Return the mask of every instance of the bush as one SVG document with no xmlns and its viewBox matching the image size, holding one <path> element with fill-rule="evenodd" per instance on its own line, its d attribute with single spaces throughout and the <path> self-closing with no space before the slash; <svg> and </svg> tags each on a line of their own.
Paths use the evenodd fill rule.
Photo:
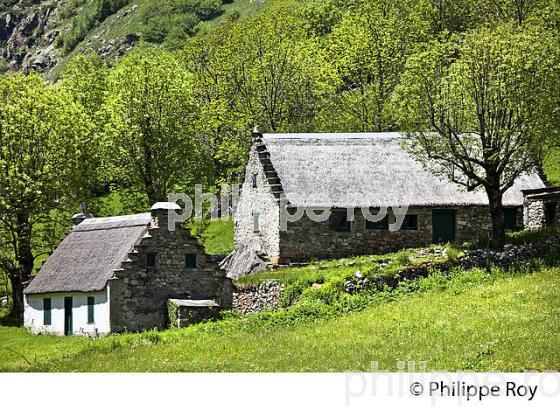
<svg viewBox="0 0 560 410">
<path fill-rule="evenodd" d="M 556 226 L 554 227 L 550 227 L 538 230 L 525 230 L 506 234 L 506 242 L 512 244 L 518 245 L 522 245 L 537 242 L 543 240 L 552 235 L 556 234 L 560 234 L 560 226 Z"/>
<path fill-rule="evenodd" d="M 3 74 L 8 71 L 8 62 L 3 59 L 0 59 L 0 74 Z"/>
<path fill-rule="evenodd" d="M 457 249 L 451 244 L 447 244 L 445 250 L 446 255 L 448 261 L 453 263 L 457 261 L 460 255 L 460 251 Z"/>
</svg>

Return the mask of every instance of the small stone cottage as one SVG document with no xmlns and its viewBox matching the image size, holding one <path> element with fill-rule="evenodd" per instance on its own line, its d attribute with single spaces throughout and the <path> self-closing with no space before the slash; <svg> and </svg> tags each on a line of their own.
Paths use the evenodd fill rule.
<svg viewBox="0 0 560 410">
<path fill-rule="evenodd" d="M 384 252 L 433 243 L 464 242 L 490 230 L 491 223 L 487 196 L 483 190 L 468 192 L 430 173 L 401 147 L 402 133 L 321 134 L 265 134 L 255 131 L 239 203 L 235 215 L 235 232 L 236 250 L 223 264 L 231 277 L 260 269 L 263 263 L 285 263 Z M 506 229 L 521 229 L 524 223 L 524 196 L 522 190 L 542 190 L 544 186 L 538 175 L 522 175 L 504 195 Z M 320 223 L 307 217 L 293 218 L 284 226 L 280 218 L 282 200 L 289 214 L 296 215 L 300 209 L 330 209 L 330 217 Z M 367 220 L 360 211 L 364 208 L 376 215 L 381 207 L 390 207 L 386 217 L 378 221 Z M 390 230 L 398 216 L 402 223 L 397 231 Z M 355 210 L 353 219 L 348 218 L 347 209 Z M 405 214 L 399 214 L 405 208 Z"/>
<path fill-rule="evenodd" d="M 164 202 L 154 204 L 150 213 L 104 218 L 95 218 L 82 214 L 75 215 L 73 229 L 48 259 L 24 291 L 25 299 L 24 325 L 34 333 L 101 335 L 112 332 L 137 331 L 153 328 L 162 328 L 168 325 L 168 305 L 170 301 L 185 309 L 199 309 L 205 306 L 216 308 L 230 308 L 232 304 L 232 284 L 223 271 L 205 254 L 204 250 L 191 235 L 189 231 L 178 225 L 174 231 L 168 230 L 168 210 L 180 209 L 177 204 Z"/>
</svg>

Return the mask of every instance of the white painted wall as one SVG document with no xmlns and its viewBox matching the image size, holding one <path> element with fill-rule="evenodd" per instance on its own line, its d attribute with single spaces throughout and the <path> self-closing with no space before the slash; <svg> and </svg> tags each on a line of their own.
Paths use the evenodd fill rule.
<svg viewBox="0 0 560 410">
<path fill-rule="evenodd" d="M 39 294 L 25 295 L 24 326 L 34 333 L 46 333 L 51 334 L 64 335 L 64 297 L 73 297 L 73 335 L 86 335 L 93 336 L 106 334 L 110 332 L 110 309 L 107 289 L 99 292 L 92 292 L 88 293 L 78 292 Z M 51 325 L 43 326 L 43 298 L 51 298 Z M 89 295 L 95 297 L 94 314 L 94 324 L 87 324 L 88 314 L 87 299 Z"/>
</svg>

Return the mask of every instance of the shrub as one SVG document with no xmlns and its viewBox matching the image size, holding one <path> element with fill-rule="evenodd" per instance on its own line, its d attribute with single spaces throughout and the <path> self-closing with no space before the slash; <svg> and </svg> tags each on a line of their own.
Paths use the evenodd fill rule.
<svg viewBox="0 0 560 410">
<path fill-rule="evenodd" d="M 399 264 L 400 265 L 405 266 L 411 263 L 411 257 L 409 252 L 403 251 L 404 252 L 400 252 L 396 255 L 395 262 Z"/>
<path fill-rule="evenodd" d="M 511 233 L 507 233 L 506 238 L 506 242 L 511 244 L 520 245 L 532 243 L 540 241 L 545 239 L 551 235 L 556 234 L 560 234 L 560 226 L 555 226 L 537 230 L 525 230 Z"/>
<path fill-rule="evenodd" d="M 445 250 L 446 256 L 448 261 L 453 262 L 453 263 L 457 261 L 460 255 L 460 251 L 451 244 L 447 244 Z"/>
</svg>

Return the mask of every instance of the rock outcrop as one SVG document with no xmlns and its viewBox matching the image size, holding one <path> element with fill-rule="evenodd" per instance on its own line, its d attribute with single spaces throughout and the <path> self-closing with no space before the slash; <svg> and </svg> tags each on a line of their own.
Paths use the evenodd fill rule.
<svg viewBox="0 0 560 410">
<path fill-rule="evenodd" d="M 10 70 L 27 72 L 34 71 L 48 74 L 71 57 L 73 53 L 65 56 L 61 49 L 57 48 L 57 38 L 71 29 L 73 16 L 63 16 L 68 13 L 64 11 L 65 0 L 49 0 L 29 5 L 26 1 L 21 1 L 7 9 L 0 10 L 0 60 L 3 60 L 0 70 Z M 83 55 L 96 52 L 110 64 L 127 53 L 139 41 L 139 35 L 131 33 L 116 38 L 110 27 L 130 24 L 137 10 L 137 5 L 129 5 L 110 16 L 97 28 L 93 28 L 83 41 L 76 46 L 76 52 Z"/>
<path fill-rule="evenodd" d="M 17 4 L 7 11 L 0 12 L 0 57 L 7 62 L 7 67 L 12 70 L 20 70 L 26 72 L 33 70 L 40 72 L 46 72 L 56 65 L 60 58 L 58 50 L 54 46 L 54 40 L 61 32 L 56 26 L 56 18 L 62 0 L 54 0 L 27 7 Z"/>
</svg>

